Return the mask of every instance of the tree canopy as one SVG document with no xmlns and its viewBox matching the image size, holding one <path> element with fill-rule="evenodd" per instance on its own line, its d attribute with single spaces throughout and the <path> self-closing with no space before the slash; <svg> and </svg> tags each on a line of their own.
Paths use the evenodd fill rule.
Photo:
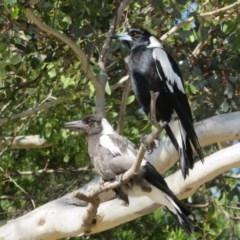
<svg viewBox="0 0 240 240">
<path fill-rule="evenodd" d="M 226 0 L 197 1 L 183 0 L 171 1 L 167 0 L 159 1 L 134 0 L 112 1 L 105 0 L 31 1 L 2 0 L 0 4 L 1 13 L 0 22 L 0 107 L 1 114 L 0 123 L 1 128 L 0 195 L 0 219 L 4 224 L 6 220 L 16 218 L 47 202 L 60 197 L 82 186 L 94 178 L 95 174 L 90 163 L 85 138 L 71 133 L 64 129 L 64 122 L 78 119 L 95 112 L 105 115 L 117 131 L 139 146 L 141 135 L 149 133 L 152 129 L 135 99 L 128 79 L 125 58 L 129 52 L 122 43 L 110 40 L 109 36 L 133 26 L 147 29 L 158 38 L 178 62 L 183 75 L 186 90 L 195 121 L 199 122 L 214 116 L 224 116 L 208 128 L 208 132 L 197 132 L 203 137 L 204 153 L 206 157 L 225 149 L 232 149 L 234 144 L 239 144 L 240 121 L 231 113 L 240 111 L 240 1 Z M 240 205 L 239 165 L 225 172 L 221 172 L 212 179 L 204 182 L 192 196 L 182 196 L 195 217 L 195 233 L 188 239 L 240 239 Z M 159 239 L 160 234 L 165 239 L 186 239 L 186 235 L 175 223 L 174 219 L 160 208 L 153 213 L 110 230 L 85 237 L 82 239 Z M 171 169 L 158 167 L 167 176 L 173 174 L 179 168 L 176 164 Z M 213 138 L 207 141 L 207 134 Z"/>
</svg>

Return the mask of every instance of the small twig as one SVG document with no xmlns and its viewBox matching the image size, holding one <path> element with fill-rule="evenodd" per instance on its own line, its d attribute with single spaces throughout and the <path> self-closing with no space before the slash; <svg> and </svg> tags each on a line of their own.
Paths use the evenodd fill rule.
<svg viewBox="0 0 240 240">
<path fill-rule="evenodd" d="M 117 83 L 111 86 L 111 91 L 114 91 L 121 87 L 123 87 L 124 84 L 126 84 L 124 83 L 128 81 L 129 77 L 129 75 L 125 75 L 127 76 L 122 77 Z"/>
<path fill-rule="evenodd" d="M 193 208 L 205 208 L 209 206 L 210 205 L 210 201 L 205 202 L 207 203 L 199 204 L 191 204 L 185 203 L 186 206 L 189 206 Z"/>
<path fill-rule="evenodd" d="M 124 120 L 125 115 L 126 111 L 127 102 L 129 94 L 129 93 L 131 86 L 130 81 L 128 80 L 125 85 L 124 90 L 123 88 L 123 93 L 121 102 L 119 116 L 118 120 L 117 133 L 120 134 L 122 133 Z"/>
<path fill-rule="evenodd" d="M 240 217 L 231 216 L 224 208 L 223 206 L 219 205 L 218 204 L 219 209 L 223 212 L 227 219 L 229 219 L 235 221 L 240 221 Z"/>
<path fill-rule="evenodd" d="M 40 170 L 32 171 L 26 171 L 28 170 L 22 171 L 17 171 L 18 174 L 23 175 L 37 175 L 44 174 L 59 173 L 76 172 L 80 172 L 85 173 L 86 171 L 86 173 L 90 171 L 88 167 L 83 167 L 81 168 L 69 168 L 65 169 L 63 168 L 53 169 L 49 169 L 45 168 Z M 12 175 L 14 175 L 14 173 L 9 173 Z"/>
<path fill-rule="evenodd" d="M 159 95 L 159 92 L 156 92 L 150 91 L 151 100 L 150 109 L 150 121 L 154 126 L 158 126 L 160 124 L 157 122 L 156 115 L 156 102 Z"/>
<path fill-rule="evenodd" d="M 99 197 L 95 195 L 92 197 L 90 197 L 80 192 L 77 192 L 77 190 L 73 196 L 81 200 L 85 201 L 89 203 L 86 210 L 86 214 L 83 218 L 83 223 L 82 225 L 85 229 L 84 233 L 90 233 L 90 229 L 93 223 L 96 216 L 98 207 L 100 203 L 100 201 Z"/>
</svg>

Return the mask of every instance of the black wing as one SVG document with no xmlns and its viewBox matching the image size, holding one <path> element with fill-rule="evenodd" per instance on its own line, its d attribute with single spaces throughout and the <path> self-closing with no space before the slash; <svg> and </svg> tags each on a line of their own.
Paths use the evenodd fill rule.
<svg viewBox="0 0 240 240">
<path fill-rule="evenodd" d="M 153 58 L 155 59 L 156 67 L 159 77 L 164 85 L 166 90 L 167 90 L 171 100 L 173 106 L 186 132 L 188 138 L 189 138 L 193 145 L 201 160 L 203 160 L 203 156 L 201 148 L 196 134 L 193 125 L 191 110 L 186 96 L 182 79 L 181 73 L 177 64 L 171 56 L 167 54 L 165 50 L 160 48 L 154 48 L 153 51 Z M 190 145 L 190 142 L 185 144 Z"/>
</svg>

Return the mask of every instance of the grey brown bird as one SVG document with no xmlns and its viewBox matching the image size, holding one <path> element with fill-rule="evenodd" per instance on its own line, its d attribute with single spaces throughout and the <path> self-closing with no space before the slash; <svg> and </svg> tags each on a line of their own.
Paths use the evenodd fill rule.
<svg viewBox="0 0 240 240">
<path fill-rule="evenodd" d="M 116 133 L 106 119 L 98 115 L 91 115 L 80 121 L 67 122 L 65 125 L 68 129 L 80 131 L 87 136 L 88 142 L 88 151 L 92 162 L 97 172 L 105 181 L 109 181 L 115 179 L 120 175 L 124 173 L 132 166 L 136 159 L 137 152 L 133 144 L 124 137 Z M 143 159 L 140 169 L 137 175 L 133 176 L 131 183 L 136 186 L 134 194 L 139 195 L 145 195 L 152 199 L 155 202 L 165 206 L 174 217 L 183 229 L 188 233 L 192 233 L 192 226 L 188 216 L 190 213 L 177 198 L 169 188 L 165 180 L 147 160 Z M 120 195 L 126 197 L 131 189 L 126 186 L 123 186 L 117 189 Z"/>
<path fill-rule="evenodd" d="M 128 60 L 128 67 L 133 90 L 138 101 L 143 108 L 146 114 L 150 114 L 150 101 L 151 103 L 150 91 L 159 92 L 159 96 L 156 102 L 156 117 L 157 121 L 161 121 L 165 125 L 165 129 L 168 135 L 179 154 L 180 161 L 180 165 L 184 179 L 189 173 L 189 169 L 192 169 L 194 165 L 192 145 L 203 162 L 203 154 L 195 131 L 193 125 L 193 120 L 191 111 L 185 91 L 181 72 L 176 62 L 170 54 L 165 50 L 160 42 L 146 30 L 136 29 L 131 29 L 127 32 L 114 35 L 111 38 L 130 43 L 130 54 Z"/>
</svg>

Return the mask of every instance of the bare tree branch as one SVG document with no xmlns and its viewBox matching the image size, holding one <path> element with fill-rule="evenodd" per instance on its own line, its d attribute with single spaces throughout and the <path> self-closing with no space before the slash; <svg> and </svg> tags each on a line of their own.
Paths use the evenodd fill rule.
<svg viewBox="0 0 240 240">
<path fill-rule="evenodd" d="M 3 148 L 14 149 L 26 149 L 39 148 L 43 148 L 51 146 L 52 144 L 47 142 L 45 139 L 38 135 L 27 135 L 29 136 L 25 136 L 7 137 L 1 137 L 0 140 L 0 150 L 5 149 Z"/>
<path fill-rule="evenodd" d="M 28 117 L 41 111 L 43 111 L 55 106 L 67 100 L 67 98 L 60 98 L 56 99 L 50 99 L 39 104 L 38 104 L 31 108 L 21 113 L 13 115 L 11 115 L 7 118 L 0 118 L 0 126 L 2 126 L 12 121 L 16 121 L 21 119 L 22 120 Z"/>
<path fill-rule="evenodd" d="M 228 14 L 230 14 L 232 11 L 237 10 L 240 4 L 240 1 L 236 1 L 235 3 L 229 5 L 222 8 L 216 9 L 216 10 L 204 13 L 197 13 L 197 17 L 204 18 L 211 18 L 214 16 L 216 16 L 221 14 L 224 12 Z M 180 23 L 169 30 L 168 32 L 161 36 L 160 40 L 162 40 L 162 41 L 169 37 L 171 35 L 178 31 L 178 30 L 187 24 L 193 22 L 195 18 L 194 19 L 194 16 L 187 18 L 188 19 L 183 19 Z"/>
<path fill-rule="evenodd" d="M 121 103 L 120 108 L 118 122 L 117 131 L 120 135 L 122 133 L 123 129 L 124 119 L 126 111 L 127 102 L 129 94 L 131 88 L 131 84 L 129 78 L 128 80 L 125 84 L 124 90 L 123 91 Z"/>
<path fill-rule="evenodd" d="M 61 41 L 68 45 L 73 51 L 76 55 L 80 61 L 82 65 L 82 69 L 87 78 L 91 81 L 95 88 L 96 92 L 96 94 L 100 93 L 101 94 L 103 90 L 103 88 L 101 84 L 92 72 L 89 66 L 88 60 L 86 55 L 85 54 L 78 45 L 65 35 L 61 33 L 49 26 L 44 23 L 38 18 L 36 17 L 30 8 L 24 8 L 24 11 L 26 15 L 33 23 L 37 25 L 38 28 L 47 33 L 54 36 Z"/>
<path fill-rule="evenodd" d="M 32 171 L 28 170 L 16 171 L 21 175 L 35 175 L 46 174 L 57 173 L 61 173 L 74 172 L 87 173 L 91 171 L 88 167 L 82 167 L 80 168 L 68 168 L 64 169 L 64 168 L 51 169 L 45 168 L 40 170 Z M 8 174 L 12 175 L 15 173 L 11 172 Z"/>
<path fill-rule="evenodd" d="M 100 70 L 100 82 L 102 86 L 102 90 L 103 90 L 101 93 L 96 93 L 96 105 L 97 113 L 101 114 L 103 117 L 104 113 L 104 103 L 105 105 L 104 91 L 105 86 L 108 79 L 108 77 L 105 66 L 105 57 L 108 51 L 110 42 L 110 36 L 112 36 L 117 26 L 119 25 L 123 12 L 130 1 L 128 0 L 125 0 L 121 1 L 117 11 L 117 13 L 116 17 L 114 17 L 111 24 L 106 38 L 104 43 L 100 54 L 98 63 Z"/>
<path fill-rule="evenodd" d="M 240 112 L 233 112 L 233 113 L 217 115 L 199 122 L 194 125 L 200 142 L 200 146 L 206 146 L 215 143 L 221 142 L 232 141 L 236 139 L 240 139 L 240 126 L 239 122 L 240 116 Z M 153 165 L 157 168 L 159 172 L 164 172 L 169 169 L 174 165 L 175 165 L 178 159 L 178 155 L 176 150 L 169 139 L 165 142 L 161 142 L 158 148 L 153 149 L 153 153 L 146 156 L 148 160 L 152 162 Z"/>
<path fill-rule="evenodd" d="M 120 79 L 117 83 L 111 86 L 111 90 L 114 91 L 121 87 L 123 87 L 123 85 L 124 85 L 127 80 L 128 82 L 129 76 L 130 75 L 126 75 Z"/>
</svg>

